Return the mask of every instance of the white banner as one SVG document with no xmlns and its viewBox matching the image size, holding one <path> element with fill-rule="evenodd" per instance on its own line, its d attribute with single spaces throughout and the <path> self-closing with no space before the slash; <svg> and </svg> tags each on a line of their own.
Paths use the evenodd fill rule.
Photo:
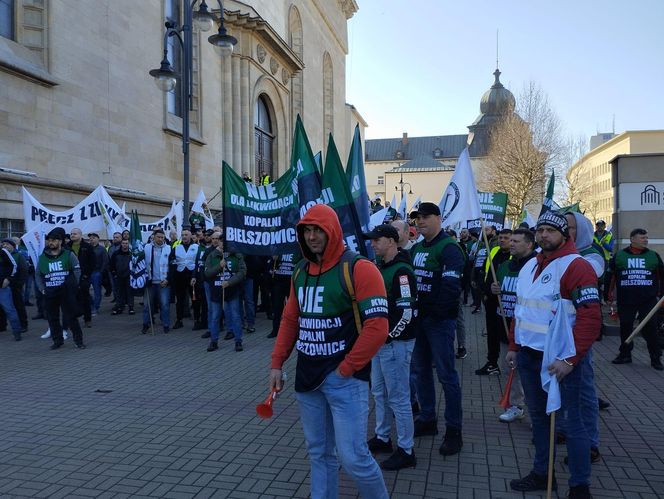
<svg viewBox="0 0 664 499">
<path fill-rule="evenodd" d="M 56 227 L 61 227 L 69 234 L 73 228 L 79 228 L 85 236 L 89 233 L 98 233 L 103 238 L 111 239 L 114 232 L 121 232 L 130 228 L 130 218 L 125 212 L 125 204 L 121 209 L 102 185 L 101 185 L 71 209 L 59 212 L 46 208 L 23 186 L 23 207 L 26 232 L 25 238 L 26 246 L 30 240 L 36 248 L 39 240 L 38 234 L 42 235 L 41 247 L 38 248 L 40 254 L 43 249 L 43 235 Z M 173 201 L 171 208 L 165 216 L 153 221 L 141 223 L 141 231 L 145 242 L 154 228 L 159 227 L 163 229 L 168 238 L 171 230 L 175 230 L 179 239 L 181 234 L 183 215 L 183 206 L 182 201 L 177 203 Z"/>
</svg>

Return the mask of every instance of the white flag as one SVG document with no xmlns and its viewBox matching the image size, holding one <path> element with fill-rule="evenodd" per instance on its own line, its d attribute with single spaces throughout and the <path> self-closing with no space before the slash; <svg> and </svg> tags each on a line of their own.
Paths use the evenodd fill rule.
<svg viewBox="0 0 664 499">
<path fill-rule="evenodd" d="M 29 256 L 35 268 L 37 267 L 39 257 L 42 253 L 45 247 L 45 235 L 53 228 L 44 221 L 28 230 L 28 232 L 21 237 L 26 247 Z"/>
<path fill-rule="evenodd" d="M 405 191 L 400 202 L 398 210 L 397 210 L 399 215 L 400 215 L 403 220 L 407 220 L 406 208 L 407 204 L 407 194 Z"/>
<path fill-rule="evenodd" d="M 556 308 L 546 336 L 541 369 L 540 375 L 543 390 L 548 391 L 546 413 L 549 414 L 561 408 L 561 399 L 559 383 L 555 375 L 548 374 L 548 366 L 558 359 L 560 360 L 575 356 L 576 353 L 572 329 L 573 325 L 570 321 L 567 310 L 573 309 L 574 306 L 571 300 L 562 299 L 556 300 Z"/>
<path fill-rule="evenodd" d="M 469 158 L 468 148 L 465 148 L 459 158 L 453 175 L 448 186 L 445 191 L 439 204 L 441 212 L 442 227 L 451 226 L 460 223 L 465 226 L 468 220 L 481 219 L 481 210 L 475 181 Z"/>
<path fill-rule="evenodd" d="M 214 222 L 208 207 L 207 206 L 207 200 L 205 195 L 203 189 L 201 189 L 195 200 L 191 209 L 192 212 L 199 213 L 203 215 L 205 219 L 205 223 L 206 229 L 210 229 L 214 226 Z"/>
<path fill-rule="evenodd" d="M 412 206 L 409 211 L 409 213 L 411 213 L 418 210 L 421 203 L 421 196 L 418 196 L 417 200 L 415 202 Z"/>
</svg>

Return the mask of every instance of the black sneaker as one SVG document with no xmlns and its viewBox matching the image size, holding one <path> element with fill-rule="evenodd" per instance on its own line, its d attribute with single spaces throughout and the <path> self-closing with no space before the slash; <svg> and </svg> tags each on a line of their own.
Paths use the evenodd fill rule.
<svg viewBox="0 0 664 499">
<path fill-rule="evenodd" d="M 661 360 L 658 358 L 651 360 L 651 364 L 652 368 L 658 371 L 664 371 L 664 367 L 662 364 Z"/>
<path fill-rule="evenodd" d="M 206 338 L 210 338 L 211 336 L 211 332 L 209 331 L 206 332 L 201 335 L 201 338 L 206 339 Z"/>
<path fill-rule="evenodd" d="M 576 486 L 571 486 L 568 493 L 567 498 L 572 499 L 592 499 L 592 495 L 590 494 L 589 485 L 578 485 Z"/>
<path fill-rule="evenodd" d="M 455 428 L 447 427 L 445 435 L 442 443 L 439 449 L 439 453 L 444 456 L 453 455 L 459 453 L 463 445 L 461 430 Z"/>
<path fill-rule="evenodd" d="M 461 346 L 462 347 L 458 347 L 456 355 L 456 359 L 465 359 L 467 356 L 467 351 L 465 347 Z"/>
<path fill-rule="evenodd" d="M 195 322 L 193 327 L 192 328 L 193 331 L 202 330 L 202 329 L 206 329 L 206 327 L 203 323 L 199 322 Z"/>
<path fill-rule="evenodd" d="M 411 450 L 411 454 L 406 453 L 402 448 L 398 447 L 396 451 L 386 460 L 380 464 L 381 468 L 385 470 L 395 471 L 401 469 L 416 466 L 416 458 L 413 450 Z"/>
<path fill-rule="evenodd" d="M 228 331 L 224 337 L 224 340 L 230 340 L 235 338 L 234 332 Z"/>
<path fill-rule="evenodd" d="M 129 308 L 128 313 L 130 315 L 134 315 L 135 313 L 134 309 L 133 308 Z"/>
<path fill-rule="evenodd" d="M 141 332 L 142 334 L 146 334 L 150 329 L 150 325 L 143 324 Z"/>
<path fill-rule="evenodd" d="M 619 364 L 617 365 L 632 363 L 632 359 L 631 355 L 626 355 L 620 354 L 611 362 L 614 364 Z"/>
<path fill-rule="evenodd" d="M 475 373 L 477 375 L 498 375 L 500 374 L 500 370 L 498 366 L 489 362 L 488 362 L 481 368 L 476 370 Z"/>
<path fill-rule="evenodd" d="M 275 338 L 277 337 L 277 333 L 273 332 L 272 332 L 265 337 L 270 338 Z"/>
<path fill-rule="evenodd" d="M 471 313 L 474 314 L 476 314 L 480 312 L 481 311 L 481 307 L 478 306 L 474 308 Z"/>
<path fill-rule="evenodd" d="M 436 419 L 429 421 L 424 421 L 417 419 L 414 422 L 414 436 L 417 437 L 432 435 L 431 436 L 438 434 L 437 421 Z"/>
<path fill-rule="evenodd" d="M 607 401 L 598 397 L 598 407 L 600 410 L 604 410 L 609 408 L 612 405 Z"/>
<path fill-rule="evenodd" d="M 53 343 L 50 347 L 51 350 L 59 349 L 63 344 L 64 343 Z"/>
<path fill-rule="evenodd" d="M 172 330 L 173 329 L 174 330 L 178 329 L 183 328 L 183 324 L 181 320 L 177 320 L 173 326 Z"/>
<path fill-rule="evenodd" d="M 207 348 L 207 352 L 211 352 L 217 350 L 218 348 L 218 343 L 212 340 Z"/>
<path fill-rule="evenodd" d="M 246 328 L 247 333 L 254 333 L 256 330 L 254 326 L 250 326 Z"/>
<path fill-rule="evenodd" d="M 15 333 L 13 335 L 16 342 L 17 340 L 17 342 L 22 340 L 21 333 Z"/>
<path fill-rule="evenodd" d="M 164 334 L 168 334 L 170 330 L 171 329 L 167 326 L 164 326 L 163 328 L 163 332 Z"/>
<path fill-rule="evenodd" d="M 240 352 L 243 351 L 243 347 L 242 342 L 236 342 L 235 345 L 235 350 L 236 352 Z"/>
<path fill-rule="evenodd" d="M 528 475 L 522 478 L 511 480 L 510 485 L 511 489 L 517 491 L 525 492 L 541 490 L 547 490 L 547 475 L 541 475 L 531 471 Z M 557 490 L 557 485 L 555 475 L 552 481 L 552 490 Z"/>
<path fill-rule="evenodd" d="M 75 345 L 77 349 L 86 349 L 86 345 L 82 343 L 78 343 Z"/>
<path fill-rule="evenodd" d="M 393 450 L 391 439 L 389 438 L 387 442 L 375 436 L 367 441 L 370 452 L 375 453 L 391 453 Z"/>
</svg>

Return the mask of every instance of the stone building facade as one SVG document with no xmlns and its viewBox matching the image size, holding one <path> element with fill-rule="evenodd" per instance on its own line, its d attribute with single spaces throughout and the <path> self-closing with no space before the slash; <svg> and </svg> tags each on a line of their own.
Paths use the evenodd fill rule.
<svg viewBox="0 0 664 499">
<path fill-rule="evenodd" d="M 72 207 L 101 183 L 118 202 L 148 218 L 164 215 L 173 200 L 183 198 L 182 123 L 179 98 L 159 91 L 147 71 L 158 66 L 162 56 L 164 23 L 168 18 L 182 22 L 182 0 L 80 2 L 76 0 L 5 0 L 0 7 L 0 233 L 19 235 L 22 229 L 22 184 L 50 209 L 60 210 Z M 347 22 L 359 8 L 355 0 L 227 0 L 223 2 L 226 29 L 239 40 L 231 57 L 223 60 L 206 40 L 214 31 L 203 33 L 194 27 L 190 167 L 191 200 L 202 187 L 209 199 L 221 189 L 221 161 L 227 161 L 236 171 L 257 177 L 264 168 L 274 179 L 288 168 L 294 122 L 298 113 L 302 116 L 314 152 L 325 149 L 328 133 L 333 133 L 342 157 L 347 154 L 355 124 L 366 125 L 355 108 L 345 103 L 345 60 L 348 53 Z M 217 13 L 217 1 L 208 1 L 209 7 Z M 210 207 L 220 209 L 219 195 Z"/>
</svg>

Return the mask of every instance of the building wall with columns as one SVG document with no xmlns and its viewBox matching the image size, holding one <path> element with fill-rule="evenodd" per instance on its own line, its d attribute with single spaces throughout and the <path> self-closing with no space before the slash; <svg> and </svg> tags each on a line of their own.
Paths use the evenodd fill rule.
<svg viewBox="0 0 664 499">
<path fill-rule="evenodd" d="M 77 0 L 13 0 L 15 29 L 12 37 L 0 37 L 0 219 L 22 220 L 22 184 L 50 209 L 69 209 L 100 184 L 105 184 L 116 201 L 148 218 L 164 215 L 173 200 L 183 198 L 182 119 L 169 110 L 169 99 L 155 85 L 148 71 L 158 67 L 162 57 L 165 7 L 174 0 L 93 2 L 83 8 Z M 205 33 L 193 29 L 194 63 L 192 91 L 190 165 L 190 200 L 202 189 L 210 199 L 221 187 L 221 163 L 226 160 L 238 173 L 255 170 L 254 122 L 258 97 L 265 97 L 272 127 L 274 178 L 288 169 L 295 114 L 301 113 L 314 152 L 325 149 L 327 132 L 333 132 L 342 157 L 347 156 L 355 117 L 363 128 L 366 124 L 357 111 L 350 112 L 345 101 L 345 58 L 348 52 L 347 22 L 359 8 L 354 0 L 255 0 L 244 2 L 229 0 L 224 2 L 226 29 L 239 40 L 230 59 L 221 59 L 207 39 L 217 28 Z M 221 208 L 218 195 L 210 208 Z M 217 10 L 216 2 L 207 2 L 211 9 Z"/>
</svg>

